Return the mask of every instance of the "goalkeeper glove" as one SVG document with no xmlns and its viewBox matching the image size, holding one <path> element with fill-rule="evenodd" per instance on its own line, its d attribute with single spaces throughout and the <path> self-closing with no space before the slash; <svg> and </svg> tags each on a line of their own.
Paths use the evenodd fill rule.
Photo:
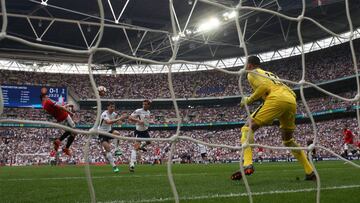
<svg viewBox="0 0 360 203">
<path fill-rule="evenodd" d="M 250 97 L 244 97 L 246 96 L 242 97 L 240 104 L 240 106 L 241 108 L 245 106 L 246 103 L 247 105 L 250 104 L 249 100 L 250 102 Z"/>
</svg>

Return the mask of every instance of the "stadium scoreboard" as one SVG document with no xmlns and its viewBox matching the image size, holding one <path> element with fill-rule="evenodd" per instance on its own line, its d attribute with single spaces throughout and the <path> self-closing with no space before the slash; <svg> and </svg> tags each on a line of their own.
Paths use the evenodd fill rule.
<svg viewBox="0 0 360 203">
<path fill-rule="evenodd" d="M 18 85 L 17 85 L 1 85 L 4 102 L 4 107 L 25 107 L 38 108 L 42 108 L 40 97 L 41 89 L 43 86 Z M 58 103 L 63 103 L 67 101 L 67 87 L 53 87 L 45 86 L 48 90 L 48 95 L 50 98 Z"/>
</svg>

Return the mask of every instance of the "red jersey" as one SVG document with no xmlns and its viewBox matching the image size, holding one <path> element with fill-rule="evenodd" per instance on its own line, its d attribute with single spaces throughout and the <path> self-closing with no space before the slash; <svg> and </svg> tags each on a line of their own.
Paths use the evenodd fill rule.
<svg viewBox="0 0 360 203">
<path fill-rule="evenodd" d="M 160 149 L 161 148 L 156 148 L 155 151 L 155 155 L 159 156 L 161 152 Z"/>
<path fill-rule="evenodd" d="M 264 152 L 264 149 L 261 147 L 259 147 L 258 150 L 258 152 Z"/>
<path fill-rule="evenodd" d="M 68 113 L 62 109 L 61 109 L 57 106 L 55 102 L 50 99 L 46 99 L 45 101 L 42 101 L 42 105 L 44 110 L 55 118 L 58 122 L 62 122 L 63 121 L 68 117 Z"/>
<path fill-rule="evenodd" d="M 353 140 L 354 136 L 352 132 L 349 130 L 347 129 L 343 131 L 344 138 L 344 142 L 347 144 L 353 144 Z"/>
<path fill-rule="evenodd" d="M 55 157 L 56 155 L 56 151 L 52 150 L 50 153 L 50 157 Z"/>
</svg>

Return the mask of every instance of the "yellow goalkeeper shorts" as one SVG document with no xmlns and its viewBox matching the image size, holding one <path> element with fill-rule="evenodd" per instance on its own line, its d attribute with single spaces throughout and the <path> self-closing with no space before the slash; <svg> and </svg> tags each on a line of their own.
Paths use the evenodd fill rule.
<svg viewBox="0 0 360 203">
<path fill-rule="evenodd" d="M 276 119 L 278 119 L 280 123 L 280 128 L 287 131 L 293 131 L 295 128 L 295 126 L 296 104 L 290 103 L 290 102 L 271 100 L 265 100 L 265 102 L 257 108 L 255 112 L 251 114 L 251 118 L 255 121 L 255 123 L 261 126 L 270 125 Z"/>
</svg>

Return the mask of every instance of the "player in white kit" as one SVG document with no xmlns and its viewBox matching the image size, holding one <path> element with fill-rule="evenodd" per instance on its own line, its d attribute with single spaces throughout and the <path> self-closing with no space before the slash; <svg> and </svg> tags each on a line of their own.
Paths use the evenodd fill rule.
<svg viewBox="0 0 360 203">
<path fill-rule="evenodd" d="M 150 112 L 149 110 L 151 103 L 149 100 L 144 100 L 143 103 L 143 108 L 138 109 L 133 112 L 129 117 L 129 121 L 134 122 L 136 126 L 136 129 L 134 133 L 135 137 L 144 138 L 150 138 L 150 137 L 148 130 L 150 121 L 151 123 L 150 116 Z M 137 155 L 137 151 L 141 150 L 145 152 L 147 151 L 145 148 L 146 145 L 150 144 L 150 141 L 143 142 L 137 141 L 136 141 L 134 145 L 134 149 L 131 152 L 130 163 L 129 168 L 130 172 L 134 172 L 136 159 Z"/>
<path fill-rule="evenodd" d="M 205 145 L 201 144 L 196 144 L 198 145 L 198 149 L 201 155 L 202 161 L 203 163 L 207 164 L 208 162 L 207 153 L 207 149 Z"/>
<path fill-rule="evenodd" d="M 115 135 L 119 135 L 121 134 L 117 131 L 112 129 L 112 124 L 116 123 L 120 124 L 122 120 L 124 120 L 127 116 L 125 115 L 118 117 L 118 114 L 114 112 L 115 110 L 115 105 L 112 101 L 107 104 L 107 110 L 102 113 L 101 116 L 100 121 L 100 125 L 98 126 L 98 130 L 101 131 L 111 133 Z M 101 144 L 105 151 L 105 156 L 111 165 L 113 170 L 116 174 L 119 170 L 115 163 L 114 159 L 111 153 L 111 141 L 112 137 L 110 137 L 103 135 L 99 135 L 99 139 Z"/>
</svg>

